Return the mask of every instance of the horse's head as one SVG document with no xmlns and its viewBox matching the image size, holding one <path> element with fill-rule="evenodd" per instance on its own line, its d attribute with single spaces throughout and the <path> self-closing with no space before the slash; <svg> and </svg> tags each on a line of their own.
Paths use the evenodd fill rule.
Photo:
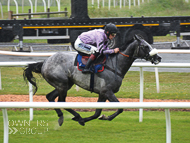
<svg viewBox="0 0 190 143">
<path fill-rule="evenodd" d="M 138 42 L 138 46 L 135 51 L 133 56 L 136 58 L 144 59 L 151 62 L 153 64 L 159 64 L 157 63 L 161 62 L 161 57 L 156 53 L 158 53 L 157 50 L 152 48 L 152 46 L 143 39 L 140 37 L 136 35 L 134 37 Z"/>
</svg>

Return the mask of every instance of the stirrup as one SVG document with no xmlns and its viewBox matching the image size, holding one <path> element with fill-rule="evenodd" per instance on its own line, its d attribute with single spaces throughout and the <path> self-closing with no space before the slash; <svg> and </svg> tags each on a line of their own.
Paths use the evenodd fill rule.
<svg viewBox="0 0 190 143">
<path fill-rule="evenodd" d="M 94 73 L 89 69 L 84 69 L 83 68 L 82 73 L 86 74 L 87 73 Z"/>
</svg>

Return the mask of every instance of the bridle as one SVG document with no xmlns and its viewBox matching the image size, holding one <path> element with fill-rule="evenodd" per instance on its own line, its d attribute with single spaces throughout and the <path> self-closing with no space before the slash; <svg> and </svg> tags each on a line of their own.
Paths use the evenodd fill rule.
<svg viewBox="0 0 190 143">
<path fill-rule="evenodd" d="M 143 50 L 144 53 L 146 53 L 145 46 L 141 45 L 141 43 L 140 43 L 137 48 L 136 48 L 132 57 L 133 58 L 139 58 L 144 59 L 142 58 L 147 59 L 149 58 L 149 53 L 144 56 L 138 57 L 138 56 L 140 49 Z M 114 74 L 115 72 L 115 80 L 117 80 L 117 75 L 118 75 L 122 78 L 123 78 L 123 74 L 122 76 L 121 74 L 117 72 L 117 62 L 118 58 L 116 54 L 116 63 L 115 70 L 110 67 L 106 65 L 105 65 L 107 69 L 113 72 Z M 119 51 L 118 53 L 124 56 L 125 57 L 129 58 L 130 56 L 126 54 L 123 54 L 123 53 Z M 143 42 L 142 40 L 141 42 Z"/>
<path fill-rule="evenodd" d="M 144 45 L 143 47 L 140 42 L 140 45 L 141 46 L 138 46 L 134 53 L 132 57 L 134 58 L 138 58 L 137 55 L 139 54 L 140 48 L 144 51 L 142 52 L 145 52 Z M 131 57 L 128 55 L 124 54 L 119 51 L 119 55 L 120 54 L 126 57 Z M 147 59 L 149 56 L 149 54 L 146 54 L 145 57 L 139 57 L 142 59 L 143 58 Z M 142 41 L 141 40 L 141 42 L 142 42 Z"/>
<path fill-rule="evenodd" d="M 115 70 L 114 70 L 108 66 L 106 66 L 108 69 L 115 73 L 115 80 L 117 80 L 117 75 L 118 75 L 122 78 L 124 77 L 119 73 L 117 71 L 117 62 L 118 58 L 116 54 L 116 63 Z M 142 48 L 144 52 L 145 50 L 143 47 L 144 46 L 138 46 L 135 51 L 132 57 L 135 58 L 136 58 L 135 55 L 137 56 L 139 52 L 141 47 L 142 47 Z M 130 56 L 126 54 L 124 54 L 119 51 L 119 55 L 120 53 L 121 55 L 126 57 L 129 58 Z M 145 56 L 147 58 L 148 58 L 149 54 L 147 57 Z M 143 57 L 139 57 L 142 58 L 143 58 Z"/>
<path fill-rule="evenodd" d="M 144 42 L 145 41 L 141 41 L 141 42 L 137 48 L 136 49 L 133 55 L 133 58 L 139 59 L 137 58 L 148 60 L 150 56 L 149 53 L 148 53 L 143 56 L 139 56 L 140 49 L 141 50 L 145 53 L 146 53 L 145 46 L 144 46 L 140 44 Z M 147 46 L 150 48 L 148 44 Z M 146 41 L 146 43 L 147 43 L 147 42 Z"/>
<path fill-rule="evenodd" d="M 135 58 L 137 58 L 137 56 L 140 50 L 140 49 L 139 45 L 138 47 L 135 51 L 132 57 Z M 131 57 L 128 55 L 124 54 L 119 51 L 119 55 L 120 54 L 126 57 Z M 143 49 L 142 47 L 143 51 L 145 51 L 144 48 Z M 140 58 L 142 58 L 141 56 Z"/>
</svg>

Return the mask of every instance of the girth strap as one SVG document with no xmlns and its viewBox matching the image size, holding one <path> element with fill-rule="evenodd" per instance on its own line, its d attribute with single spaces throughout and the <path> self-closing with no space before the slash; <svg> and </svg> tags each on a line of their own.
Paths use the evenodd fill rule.
<svg viewBox="0 0 190 143">
<path fill-rule="evenodd" d="M 94 73 L 91 73 L 90 84 L 90 89 L 91 93 L 94 92 Z"/>
</svg>

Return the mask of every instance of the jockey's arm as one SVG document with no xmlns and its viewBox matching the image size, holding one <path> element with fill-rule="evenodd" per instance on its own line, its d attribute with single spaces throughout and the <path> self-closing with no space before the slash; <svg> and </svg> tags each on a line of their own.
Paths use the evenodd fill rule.
<svg viewBox="0 0 190 143">
<path fill-rule="evenodd" d="M 103 54 L 106 55 L 107 54 L 111 54 L 115 53 L 114 50 L 115 49 L 106 49 L 108 50 L 103 50 Z"/>
<path fill-rule="evenodd" d="M 99 52 L 105 54 L 103 55 L 108 54 L 118 53 L 119 52 L 119 48 L 111 49 L 109 49 L 107 41 L 105 44 L 105 41 L 103 40 L 105 40 L 103 36 L 100 36 L 96 38 L 97 48 L 97 49 Z"/>
<path fill-rule="evenodd" d="M 116 49 L 111 49 L 103 50 L 103 54 L 109 54 L 118 53 L 119 52 L 119 48 L 114 48 Z"/>
<path fill-rule="evenodd" d="M 108 54 L 112 54 L 115 53 L 114 49 L 109 49 L 108 45 L 106 44 L 105 46 L 104 42 L 98 42 L 102 44 L 96 44 L 98 45 L 97 48 L 99 52 L 104 54 L 104 55 Z"/>
</svg>

